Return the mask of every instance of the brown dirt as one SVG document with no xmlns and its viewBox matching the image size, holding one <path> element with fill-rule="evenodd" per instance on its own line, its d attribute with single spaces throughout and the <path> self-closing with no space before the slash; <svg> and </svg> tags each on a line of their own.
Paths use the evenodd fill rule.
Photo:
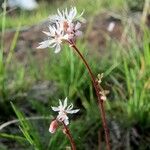
<svg viewBox="0 0 150 150">
<path fill-rule="evenodd" d="M 90 47 L 101 51 L 105 50 L 106 45 L 108 40 L 116 40 L 126 45 L 128 42 L 126 37 L 124 34 L 124 26 L 121 20 L 111 16 L 111 15 L 107 13 L 103 13 L 98 15 L 94 17 L 91 28 L 89 30 L 85 38 L 89 41 L 89 45 Z M 37 48 L 39 42 L 44 41 L 42 40 L 46 37 L 45 36 L 42 32 L 43 30 L 47 30 L 47 28 L 49 23 L 48 21 L 44 21 L 36 25 L 34 25 L 30 27 L 25 27 L 21 28 L 18 39 L 15 49 L 15 54 L 17 59 L 25 64 L 27 63 L 27 54 L 31 53 L 32 54 L 39 60 L 37 61 L 42 61 L 43 59 L 42 58 L 47 56 L 48 51 L 36 49 L 36 46 Z M 13 38 L 16 32 L 16 30 L 14 29 L 10 29 L 5 32 L 4 39 L 4 53 L 7 55 L 9 51 Z M 113 23 L 114 27 L 112 31 L 108 31 L 108 28 L 111 23 Z M 87 29 L 89 22 L 86 23 L 88 24 L 83 26 L 83 31 L 84 33 Z M 138 28 L 137 26 L 137 34 L 139 35 L 141 34 Z"/>
</svg>

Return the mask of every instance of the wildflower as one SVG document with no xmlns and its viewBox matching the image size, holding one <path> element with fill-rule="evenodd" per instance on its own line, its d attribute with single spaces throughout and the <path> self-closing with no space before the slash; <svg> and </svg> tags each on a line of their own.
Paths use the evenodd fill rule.
<svg viewBox="0 0 150 150">
<path fill-rule="evenodd" d="M 45 31 L 42 32 L 48 36 L 48 39 L 38 44 L 41 44 L 36 48 L 41 49 L 43 49 L 48 47 L 53 48 L 54 46 L 55 50 L 55 54 L 56 53 L 60 52 L 61 48 L 61 44 L 65 41 L 66 41 L 71 44 L 71 43 L 75 41 L 76 37 L 77 37 L 83 34 L 82 33 L 79 29 L 80 29 L 81 25 L 79 22 L 74 22 L 76 18 L 79 18 L 82 14 L 81 15 L 77 17 L 77 12 L 76 7 L 72 7 L 68 13 L 68 10 L 66 9 L 61 12 L 60 12 L 58 8 L 58 14 L 52 17 L 51 18 L 51 22 L 54 24 L 49 26 L 49 32 L 45 32 Z"/>
<path fill-rule="evenodd" d="M 58 128 L 58 124 L 57 120 L 53 120 L 50 125 L 49 130 L 50 133 L 55 133 L 56 129 Z"/>
<path fill-rule="evenodd" d="M 61 31 L 62 29 L 68 36 L 68 40 L 73 40 L 77 37 L 81 35 L 82 33 L 83 32 L 79 31 L 79 29 L 81 26 L 81 25 L 78 21 L 76 25 L 75 24 L 76 19 L 81 17 L 83 13 L 81 13 L 81 15 L 77 17 L 77 11 L 76 7 L 72 7 L 68 13 L 67 7 L 64 11 L 63 9 L 61 13 L 59 9 L 58 10 L 58 15 L 57 15 L 52 18 L 52 22 L 59 22 L 60 24 Z"/>
<path fill-rule="evenodd" d="M 73 110 L 73 104 L 71 103 L 67 108 L 67 97 L 66 97 L 63 104 L 62 105 L 62 101 L 60 99 L 59 102 L 59 106 L 57 107 L 52 107 L 53 112 L 54 111 L 58 111 L 57 121 L 58 120 L 60 122 L 64 122 L 66 126 L 67 125 L 69 124 L 69 119 L 67 115 L 68 114 L 73 114 L 78 112 L 80 110 L 78 109 Z"/>
<path fill-rule="evenodd" d="M 50 18 L 51 22 L 56 23 L 54 22 L 59 22 L 61 26 L 61 27 L 64 31 L 68 31 L 67 30 L 71 25 L 75 20 L 76 22 L 76 19 L 81 17 L 83 13 L 83 11 L 78 17 L 77 15 L 77 11 L 76 7 L 72 7 L 68 13 L 67 7 L 65 10 L 60 11 L 59 9 L 57 10 L 58 14 L 51 17 Z"/>
<path fill-rule="evenodd" d="M 63 32 L 60 28 L 60 27 L 59 23 L 57 23 L 55 28 L 54 24 L 53 26 L 49 26 L 49 32 L 45 32 L 45 31 L 42 32 L 48 36 L 48 39 L 38 44 L 41 44 L 36 48 L 41 49 L 43 49 L 48 47 L 53 48 L 51 47 L 55 47 L 55 53 L 58 53 L 61 49 L 61 47 L 60 46 L 63 40 L 67 40 L 67 35 L 65 36 Z"/>
</svg>

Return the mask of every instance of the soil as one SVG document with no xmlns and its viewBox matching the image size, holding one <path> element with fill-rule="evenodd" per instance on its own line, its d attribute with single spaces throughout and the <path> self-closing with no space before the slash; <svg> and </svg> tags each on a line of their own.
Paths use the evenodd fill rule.
<svg viewBox="0 0 150 150">
<path fill-rule="evenodd" d="M 108 40 L 111 39 L 117 40 L 117 41 L 123 43 L 121 44 L 127 45 L 128 43 L 126 35 L 124 34 L 124 30 L 125 28 L 122 21 L 121 20 L 117 18 L 112 16 L 112 15 L 107 13 L 103 13 L 98 15 L 93 19 L 91 28 L 87 31 L 87 29 L 88 25 L 92 22 L 87 22 L 87 24 L 84 24 L 82 29 L 83 33 L 87 33 L 85 38 L 90 42 L 87 43 L 91 43 L 88 45 L 93 49 L 100 51 L 104 51 Z M 22 27 L 19 32 L 19 35 L 17 43 L 15 47 L 15 53 L 17 60 L 26 64 L 27 62 L 26 54 L 29 52 L 39 60 L 43 60 L 42 58 L 47 56 L 48 51 L 47 50 L 43 50 L 37 49 L 35 48 L 40 44 L 37 44 L 47 37 L 41 32 L 44 31 L 48 30 L 49 21 L 43 21 L 38 24 L 34 25 L 30 27 Z M 11 44 L 13 39 L 16 32 L 16 29 L 7 29 L 3 38 L 4 40 L 4 51 L 5 55 L 7 55 L 10 49 Z M 133 18 L 133 22 L 136 28 L 137 33 L 136 33 L 140 41 L 140 38 L 142 34 L 139 29 L 137 24 L 135 23 L 140 22 L 139 18 L 138 16 L 135 22 L 135 14 L 133 15 L 129 15 Z M 147 24 L 150 28 L 150 16 L 148 16 L 147 20 Z M 112 23 L 113 25 L 112 29 L 109 29 L 109 25 L 110 27 Z M 137 12 L 137 16 L 139 15 Z"/>
</svg>

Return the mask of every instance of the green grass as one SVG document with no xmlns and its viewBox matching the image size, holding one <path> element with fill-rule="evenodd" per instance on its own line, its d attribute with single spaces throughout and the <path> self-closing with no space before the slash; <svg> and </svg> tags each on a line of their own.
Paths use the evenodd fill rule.
<svg viewBox="0 0 150 150">
<path fill-rule="evenodd" d="M 150 111 L 149 97 L 150 99 L 149 89 L 147 86 L 149 83 L 149 79 L 150 73 L 149 69 L 150 65 L 150 58 L 149 60 L 150 54 L 150 50 L 148 46 L 148 42 L 149 43 L 147 39 L 149 39 L 149 32 L 145 30 L 145 34 L 143 39 L 144 43 L 142 44 L 141 48 L 139 48 L 136 46 L 135 45 L 129 53 L 129 54 L 128 58 L 123 61 L 124 62 L 125 78 L 127 86 L 128 96 L 129 100 L 127 108 L 128 115 L 132 117 L 133 120 L 139 120 L 139 121 L 144 128 L 145 124 L 146 126 L 150 123 L 150 119 L 149 118 L 150 114 L 149 109 Z M 129 59 L 133 61 L 130 62 Z"/>
</svg>

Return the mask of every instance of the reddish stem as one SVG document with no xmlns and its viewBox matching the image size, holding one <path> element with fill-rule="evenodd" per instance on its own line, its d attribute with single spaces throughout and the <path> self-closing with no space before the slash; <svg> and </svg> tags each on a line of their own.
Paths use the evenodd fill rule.
<svg viewBox="0 0 150 150">
<path fill-rule="evenodd" d="M 76 150 L 76 146 L 72 136 L 69 129 L 65 124 L 63 121 L 62 123 L 64 127 L 64 130 L 66 131 L 64 131 L 69 140 L 71 145 L 71 149 L 74 150 Z"/>
<path fill-rule="evenodd" d="M 107 126 L 106 119 L 105 111 L 103 103 L 103 99 L 102 101 L 100 92 L 101 90 L 97 80 L 95 78 L 93 73 L 92 72 L 92 71 L 87 62 L 83 56 L 80 52 L 79 50 L 73 42 L 70 42 L 71 46 L 77 53 L 80 57 L 84 63 L 86 67 L 87 68 L 91 79 L 93 83 L 93 85 L 95 89 L 98 100 L 98 105 L 99 107 L 102 120 L 102 124 L 104 129 L 105 135 L 106 149 L 109 150 L 110 150 L 110 145 L 109 138 L 110 140 L 109 135 L 109 130 Z"/>
</svg>

